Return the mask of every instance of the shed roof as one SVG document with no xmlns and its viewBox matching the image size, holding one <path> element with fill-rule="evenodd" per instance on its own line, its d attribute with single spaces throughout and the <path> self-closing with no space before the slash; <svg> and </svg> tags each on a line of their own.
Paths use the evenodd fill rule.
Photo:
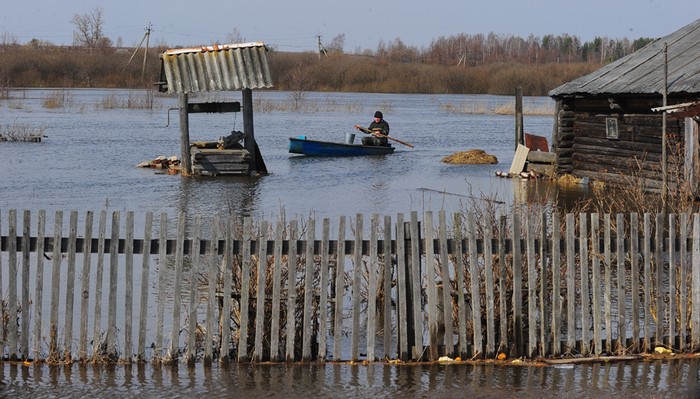
<svg viewBox="0 0 700 399">
<path fill-rule="evenodd" d="M 269 88 L 273 86 L 266 55 L 267 49 L 263 42 L 232 44 L 205 46 L 197 48 L 170 49 L 161 54 L 161 90 L 170 93 L 180 93 L 222 91 L 236 91 L 244 89 L 250 89 Z"/>
<path fill-rule="evenodd" d="M 668 73 L 668 93 L 700 93 L 700 18 L 675 32 L 656 40 L 639 50 L 615 61 L 589 74 L 564 84 L 550 91 L 549 95 L 553 97 L 571 95 L 645 94 L 658 94 L 663 92 L 664 78 L 664 43 L 667 43 Z"/>
</svg>

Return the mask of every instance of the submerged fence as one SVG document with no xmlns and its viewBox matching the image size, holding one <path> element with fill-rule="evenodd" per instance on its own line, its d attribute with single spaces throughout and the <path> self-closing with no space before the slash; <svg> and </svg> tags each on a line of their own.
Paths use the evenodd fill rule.
<svg viewBox="0 0 700 399">
<path fill-rule="evenodd" d="M 566 354 L 598 355 L 648 352 L 661 345 L 683 353 L 700 351 L 700 215 L 574 214 L 513 214 L 496 218 L 486 215 L 454 213 L 448 221 L 445 212 L 432 213 L 386 216 L 372 215 L 367 227 L 362 214 L 330 220 L 262 220 L 178 215 L 175 226 L 162 213 L 155 228 L 151 211 L 142 216 L 143 236 L 136 239 L 134 212 L 112 212 L 110 224 L 106 212 L 81 214 L 72 210 L 65 228 L 63 211 L 56 211 L 51 229 L 43 210 L 33 219 L 30 211 L 8 210 L 0 219 L 0 281 L 3 315 L 0 333 L 1 353 L 6 360 L 29 359 L 53 362 L 88 361 L 253 361 L 434 360 L 443 355 L 466 358 L 495 358 L 500 352 L 512 357 L 555 357 Z"/>
</svg>

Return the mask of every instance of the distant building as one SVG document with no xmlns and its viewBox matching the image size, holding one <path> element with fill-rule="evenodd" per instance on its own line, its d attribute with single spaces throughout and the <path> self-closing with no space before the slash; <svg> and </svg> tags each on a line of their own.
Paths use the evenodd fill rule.
<svg viewBox="0 0 700 399">
<path fill-rule="evenodd" d="M 700 100 L 700 19 L 677 31 L 653 42 L 638 51 L 609 64 L 592 73 L 555 88 L 548 93 L 556 102 L 556 121 L 552 143 L 557 156 L 557 173 L 607 182 L 629 184 L 630 178 L 639 179 L 649 190 L 661 189 L 663 112 L 664 81 L 667 75 L 667 142 L 668 166 L 675 172 L 667 174 L 670 186 L 681 180 L 690 182 L 695 193 L 699 192 L 700 171 L 698 159 Z"/>
</svg>

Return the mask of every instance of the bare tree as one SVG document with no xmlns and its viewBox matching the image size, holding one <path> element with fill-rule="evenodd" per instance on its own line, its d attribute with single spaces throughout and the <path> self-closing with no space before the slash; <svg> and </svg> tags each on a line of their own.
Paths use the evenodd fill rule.
<svg viewBox="0 0 700 399">
<path fill-rule="evenodd" d="M 326 47 L 328 50 L 334 53 L 343 53 L 343 49 L 345 41 L 345 34 L 343 33 L 338 35 L 331 40 L 330 44 L 327 44 Z"/>
<path fill-rule="evenodd" d="M 107 42 L 103 36 L 103 27 L 104 23 L 103 18 L 103 9 L 99 7 L 84 15 L 75 14 L 70 22 L 76 27 L 73 38 L 74 45 L 84 46 L 92 49 L 104 46 Z"/>
</svg>

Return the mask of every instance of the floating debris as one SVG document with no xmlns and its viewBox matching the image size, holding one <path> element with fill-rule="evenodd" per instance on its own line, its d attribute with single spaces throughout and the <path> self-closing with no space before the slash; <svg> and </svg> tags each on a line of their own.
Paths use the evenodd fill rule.
<svg viewBox="0 0 700 399">
<path fill-rule="evenodd" d="M 180 159 L 176 156 L 164 157 L 166 156 L 159 156 L 155 159 L 150 161 L 145 161 L 137 165 L 137 167 L 145 168 L 149 168 L 160 169 L 167 171 L 167 173 L 174 174 L 179 172 L 180 168 Z"/>
</svg>

